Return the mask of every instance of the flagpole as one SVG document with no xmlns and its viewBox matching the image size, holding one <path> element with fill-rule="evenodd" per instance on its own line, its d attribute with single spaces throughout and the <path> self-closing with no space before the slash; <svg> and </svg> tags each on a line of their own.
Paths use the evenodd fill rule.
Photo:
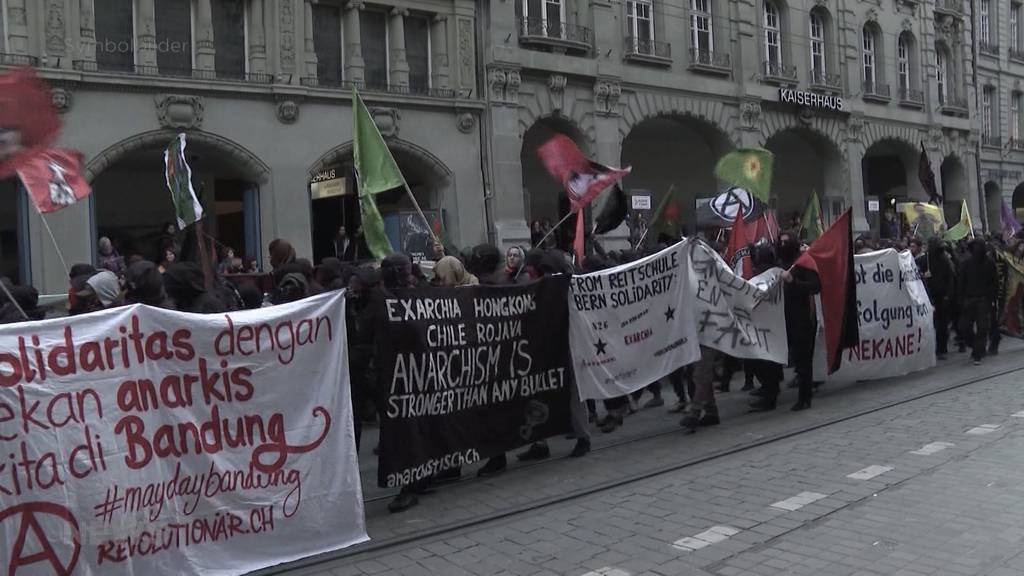
<svg viewBox="0 0 1024 576">
<path fill-rule="evenodd" d="M 65 270 L 65 274 L 70 274 L 70 270 L 56 240 L 53 232 L 44 215 L 39 211 L 37 206 L 37 211 L 44 226 L 44 227 L 52 241 L 58 256 Z"/>
<path fill-rule="evenodd" d="M 542 246 L 545 241 L 571 216 L 577 212 L 570 211 L 562 218 L 538 241 L 534 247 Z M 520 264 L 515 276 L 514 280 L 518 278 L 525 266 L 525 257 L 524 261 Z"/>
<path fill-rule="evenodd" d="M 30 320 L 26 313 L 10 292 L 5 282 L 0 281 L 0 287 L 8 299 L 15 307 L 26 321 Z"/>
</svg>

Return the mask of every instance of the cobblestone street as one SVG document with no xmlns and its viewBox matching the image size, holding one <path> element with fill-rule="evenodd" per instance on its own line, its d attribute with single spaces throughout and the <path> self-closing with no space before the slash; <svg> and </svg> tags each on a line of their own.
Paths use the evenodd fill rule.
<svg viewBox="0 0 1024 576">
<path fill-rule="evenodd" d="M 553 460 L 529 466 L 512 466 L 506 474 L 485 481 L 474 478 L 474 470 L 464 470 L 466 480 L 423 497 L 421 505 L 403 514 L 389 515 L 385 508 L 389 493 L 368 489 L 367 519 L 371 542 L 334 558 L 325 557 L 267 572 L 299 576 L 337 576 L 362 574 L 441 575 L 567 574 L 580 576 L 701 575 L 743 576 L 780 574 L 839 575 L 1024 574 L 1024 492 L 1017 472 L 1024 466 L 1024 391 L 1020 390 L 1021 348 L 1015 344 L 977 369 L 960 354 L 926 372 L 895 381 L 825 386 L 816 397 L 813 410 L 797 414 L 782 409 L 762 415 L 745 414 L 747 395 L 736 391 L 720 396 L 724 424 L 687 437 L 664 408 L 645 410 L 631 417 L 621 431 L 595 437 L 595 452 L 579 460 L 564 458 L 572 442 L 552 442 Z M 373 486 L 373 470 L 364 466 L 364 486 Z"/>
</svg>

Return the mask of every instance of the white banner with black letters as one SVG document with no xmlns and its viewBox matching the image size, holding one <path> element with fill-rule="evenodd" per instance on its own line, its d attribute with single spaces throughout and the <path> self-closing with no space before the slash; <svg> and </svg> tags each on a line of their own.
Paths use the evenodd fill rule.
<svg viewBox="0 0 1024 576">
<path fill-rule="evenodd" d="M 761 359 L 786 364 L 788 357 L 788 349 L 784 305 L 782 295 L 781 269 L 774 268 L 748 281 L 734 273 L 723 259 L 708 245 L 699 241 L 690 241 L 687 260 L 689 288 L 686 300 L 688 309 L 692 305 L 699 345 L 710 347 L 737 358 Z"/>
<path fill-rule="evenodd" d="M 687 255 L 689 241 L 684 241 L 649 257 L 608 270 L 573 277 L 570 295 L 570 347 L 581 399 L 599 399 L 617 397 L 639 389 L 698 359 L 700 355 L 692 306 L 688 305 L 686 297 L 689 289 Z"/>
</svg>

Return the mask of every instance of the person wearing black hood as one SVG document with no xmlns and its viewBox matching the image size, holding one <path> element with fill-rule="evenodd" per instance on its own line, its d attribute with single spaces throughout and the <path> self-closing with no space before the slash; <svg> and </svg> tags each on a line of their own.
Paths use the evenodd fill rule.
<svg viewBox="0 0 1024 576">
<path fill-rule="evenodd" d="M 164 288 L 163 279 L 156 265 L 149 261 L 141 261 L 129 266 L 126 275 L 126 288 L 125 301 L 129 304 L 143 304 L 163 308 L 170 308 L 171 304 Z"/>
<path fill-rule="evenodd" d="M 784 377 L 782 365 L 768 360 L 749 359 L 744 361 L 745 366 L 761 384 L 761 388 L 755 391 L 760 399 L 750 405 L 751 411 L 770 411 L 775 409 L 781 381 Z M 753 274 L 758 275 L 777 265 L 775 255 L 771 247 L 767 245 L 754 245 L 751 250 L 752 256 Z"/>
<path fill-rule="evenodd" d="M 21 285 L 15 286 L 6 278 L 1 278 L 0 282 L 4 282 L 14 302 L 8 300 L 6 294 L 0 294 L 4 302 L 0 309 L 0 324 L 5 324 L 41 320 L 45 317 L 45 312 L 38 308 L 38 292 L 33 286 Z"/>
<path fill-rule="evenodd" d="M 781 232 L 778 246 L 779 266 L 783 268 L 782 278 L 784 282 L 783 292 L 788 343 L 791 361 L 795 369 L 798 388 L 798 401 L 793 407 L 793 412 L 810 408 L 813 392 L 813 362 L 815 342 L 817 330 L 817 321 L 813 304 L 813 297 L 821 291 L 820 277 L 816 272 L 794 265 L 800 254 L 800 247 L 795 235 Z"/>
<path fill-rule="evenodd" d="M 204 314 L 225 312 L 228 307 L 214 295 L 205 289 L 203 272 L 198 265 L 193 262 L 176 262 L 167 269 L 163 276 L 166 292 L 176 310 L 184 312 L 200 313 Z"/>
<path fill-rule="evenodd" d="M 980 239 L 972 239 L 969 245 L 970 255 L 962 264 L 959 278 L 960 284 L 958 292 L 962 297 L 962 308 L 960 312 L 960 329 L 965 341 L 972 345 L 972 357 L 974 365 L 979 365 L 986 352 L 987 342 L 990 326 L 991 311 L 998 290 L 998 273 L 994 262 L 988 257 L 985 242 Z"/>
<path fill-rule="evenodd" d="M 950 299 L 954 293 L 955 273 L 953 265 L 942 244 L 938 237 L 934 236 L 927 241 L 927 252 L 916 257 L 916 264 L 923 278 L 927 293 L 933 306 L 933 321 L 936 338 L 936 355 L 938 360 L 944 360 L 948 352 L 949 329 L 950 317 Z"/>
<path fill-rule="evenodd" d="M 358 334 L 359 343 L 369 354 L 372 363 L 372 355 L 378 348 L 377 337 L 385 338 L 385 332 L 377 327 L 386 323 L 386 300 L 392 297 L 394 290 L 412 287 L 414 283 L 411 258 L 404 254 L 396 253 L 386 257 L 380 264 L 380 285 L 369 294 L 370 300 L 358 315 Z M 399 494 L 387 505 L 390 513 L 398 513 L 417 505 L 419 501 L 417 494 L 423 493 L 428 485 L 430 480 L 422 480 L 401 486 Z M 374 394 L 379 413 L 386 400 L 385 396 L 390 384 L 390 375 L 381 374 L 372 365 L 366 369 L 373 371 L 372 381 L 375 385 Z"/>
</svg>

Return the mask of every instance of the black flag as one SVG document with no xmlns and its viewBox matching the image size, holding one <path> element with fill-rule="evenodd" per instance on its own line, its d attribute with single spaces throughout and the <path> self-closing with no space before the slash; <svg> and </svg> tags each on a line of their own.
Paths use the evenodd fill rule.
<svg viewBox="0 0 1024 576">
<path fill-rule="evenodd" d="M 918 172 L 919 180 L 927 193 L 931 202 L 936 205 L 941 205 L 943 198 L 938 192 L 935 179 L 935 175 L 932 169 L 924 147 L 923 142 L 921 142 L 921 153 L 919 159 L 919 163 Z"/>
<path fill-rule="evenodd" d="M 627 216 L 627 205 L 626 196 L 620 185 L 615 185 L 611 192 L 609 197 L 602 207 L 600 213 L 596 216 L 594 234 L 605 234 L 615 229 L 620 226 Z"/>
</svg>

